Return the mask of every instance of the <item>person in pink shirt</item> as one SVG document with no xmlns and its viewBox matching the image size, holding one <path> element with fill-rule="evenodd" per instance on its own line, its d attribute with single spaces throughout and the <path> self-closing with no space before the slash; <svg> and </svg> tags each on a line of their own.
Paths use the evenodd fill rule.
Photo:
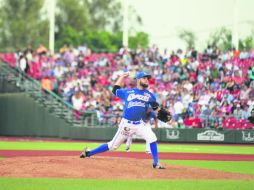
<svg viewBox="0 0 254 190">
<path fill-rule="evenodd" d="M 227 100 L 224 100 L 222 103 L 221 107 L 220 108 L 221 111 L 226 115 L 230 115 L 231 111 L 232 105 L 227 102 Z"/>
<path fill-rule="evenodd" d="M 243 84 L 244 80 L 244 77 L 241 76 L 238 70 L 237 69 L 234 73 L 234 76 L 232 78 L 235 84 L 239 85 Z"/>
</svg>

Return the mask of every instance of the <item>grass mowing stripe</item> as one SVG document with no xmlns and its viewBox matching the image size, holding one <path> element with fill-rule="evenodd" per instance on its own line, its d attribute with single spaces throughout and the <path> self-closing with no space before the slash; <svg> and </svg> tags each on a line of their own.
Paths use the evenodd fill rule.
<svg viewBox="0 0 254 190">
<path fill-rule="evenodd" d="M 254 180 L 198 180 L 136 180 L 99 180 L 77 179 L 56 179 L 22 178 L 0 178 L 1 189 L 6 190 L 53 190 L 57 189 L 66 190 L 84 190 L 82 189 L 91 190 L 128 190 L 132 189 L 133 190 L 143 189 L 150 190 L 156 190 L 160 189 L 167 190 L 181 190 L 185 189 L 192 190 L 212 190 L 216 189 L 225 190 L 253 190 L 254 184 Z"/>
<path fill-rule="evenodd" d="M 223 171 L 228 172 L 233 172 L 247 174 L 253 174 L 254 176 L 254 162 L 236 161 L 206 161 L 188 160 L 163 160 L 163 162 L 168 163 L 185 166 L 192 166 L 197 167 L 210 169 Z"/>
<path fill-rule="evenodd" d="M 215 153 L 222 154 L 254 154 L 254 146 L 232 146 L 222 145 L 218 146 L 208 145 L 183 145 L 179 144 L 177 145 L 169 144 L 165 146 L 159 146 L 159 151 L 162 152 L 170 152 L 189 153 L 187 152 L 194 153 L 208 153 L 217 154 Z"/>
<path fill-rule="evenodd" d="M 214 146 L 210 145 L 206 146 L 202 145 L 193 145 L 171 144 L 159 144 L 158 148 L 160 153 L 161 152 L 168 152 L 191 153 L 207 153 L 230 154 L 254 154 L 254 146 L 223 146 L 225 145 L 218 146 Z M 84 143 L 69 142 L 71 143 L 65 142 L 18 142 L 0 141 L 0 150 L 76 150 L 78 151 L 82 150 L 86 146 L 93 148 L 97 147 L 100 143 L 82 142 Z M 142 153 L 145 149 L 145 143 L 143 144 L 136 144 L 134 143 L 131 148 L 131 151 L 135 152 L 137 151 Z M 124 151 L 125 147 L 123 144 L 119 149 L 119 151 Z"/>
<path fill-rule="evenodd" d="M 92 148 L 97 146 L 100 144 L 98 143 L 74 143 L 56 142 L 6 142 L 0 141 L 0 149 L 3 150 L 80 150 L 78 151 L 83 150 L 84 146 L 88 146 L 87 145 Z"/>
</svg>

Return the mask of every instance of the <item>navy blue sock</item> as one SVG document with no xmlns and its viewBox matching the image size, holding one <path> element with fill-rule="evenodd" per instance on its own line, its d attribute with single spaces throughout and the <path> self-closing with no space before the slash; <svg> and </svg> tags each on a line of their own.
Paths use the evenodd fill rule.
<svg viewBox="0 0 254 190">
<path fill-rule="evenodd" d="M 96 148 L 90 151 L 89 152 L 89 156 L 91 156 L 95 154 L 104 152 L 109 150 L 107 142 L 106 144 L 103 144 Z"/>
<path fill-rule="evenodd" d="M 157 142 L 156 141 L 151 143 L 150 142 L 150 147 L 153 159 L 154 163 L 154 165 L 157 165 L 158 163 L 158 153 L 157 146 Z"/>
</svg>

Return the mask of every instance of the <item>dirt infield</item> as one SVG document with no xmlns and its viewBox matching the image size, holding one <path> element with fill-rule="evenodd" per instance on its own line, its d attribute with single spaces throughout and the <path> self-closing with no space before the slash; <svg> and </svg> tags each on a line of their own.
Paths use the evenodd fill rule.
<svg viewBox="0 0 254 190">
<path fill-rule="evenodd" d="M 168 168 L 165 170 L 156 170 L 152 168 L 152 161 L 147 159 L 122 158 L 97 156 L 90 158 L 81 159 L 77 157 L 69 156 L 52 156 L 50 157 L 46 156 L 40 157 L 16 157 L 10 158 L 0 161 L 0 177 L 25 177 L 48 178 L 75 178 L 98 179 L 250 179 L 254 180 L 254 175 L 240 174 L 198 168 L 192 167 L 180 166 L 169 164 L 163 164 Z"/>
<path fill-rule="evenodd" d="M 184 166 L 180 166 L 169 164 L 165 164 L 167 168 L 166 170 L 154 170 L 152 167 L 151 155 L 138 152 L 108 152 L 101 154 L 103 156 L 96 156 L 91 158 L 81 159 L 78 156 L 80 152 L 74 151 L 31 151 L 27 150 L 23 151 L 17 150 L 0 150 L 0 157 L 4 157 L 8 159 L 0 161 L 0 176 L 5 177 L 27 177 L 50 178 L 78 178 L 101 179 L 254 179 L 254 175 L 241 174 L 218 171 Z M 243 155 L 225 155 L 178 153 L 160 153 L 160 159 L 174 159 L 215 160 L 244 160 L 253 161 L 254 157 Z"/>
</svg>

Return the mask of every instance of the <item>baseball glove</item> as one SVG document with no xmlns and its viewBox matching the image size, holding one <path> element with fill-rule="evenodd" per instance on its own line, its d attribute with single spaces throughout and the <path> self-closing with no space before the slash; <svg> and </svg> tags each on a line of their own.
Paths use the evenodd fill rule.
<svg viewBox="0 0 254 190">
<path fill-rule="evenodd" d="M 171 113 L 165 109 L 163 108 L 162 108 L 158 111 L 157 118 L 161 121 L 166 122 L 170 121 L 172 117 L 171 118 Z"/>
</svg>

